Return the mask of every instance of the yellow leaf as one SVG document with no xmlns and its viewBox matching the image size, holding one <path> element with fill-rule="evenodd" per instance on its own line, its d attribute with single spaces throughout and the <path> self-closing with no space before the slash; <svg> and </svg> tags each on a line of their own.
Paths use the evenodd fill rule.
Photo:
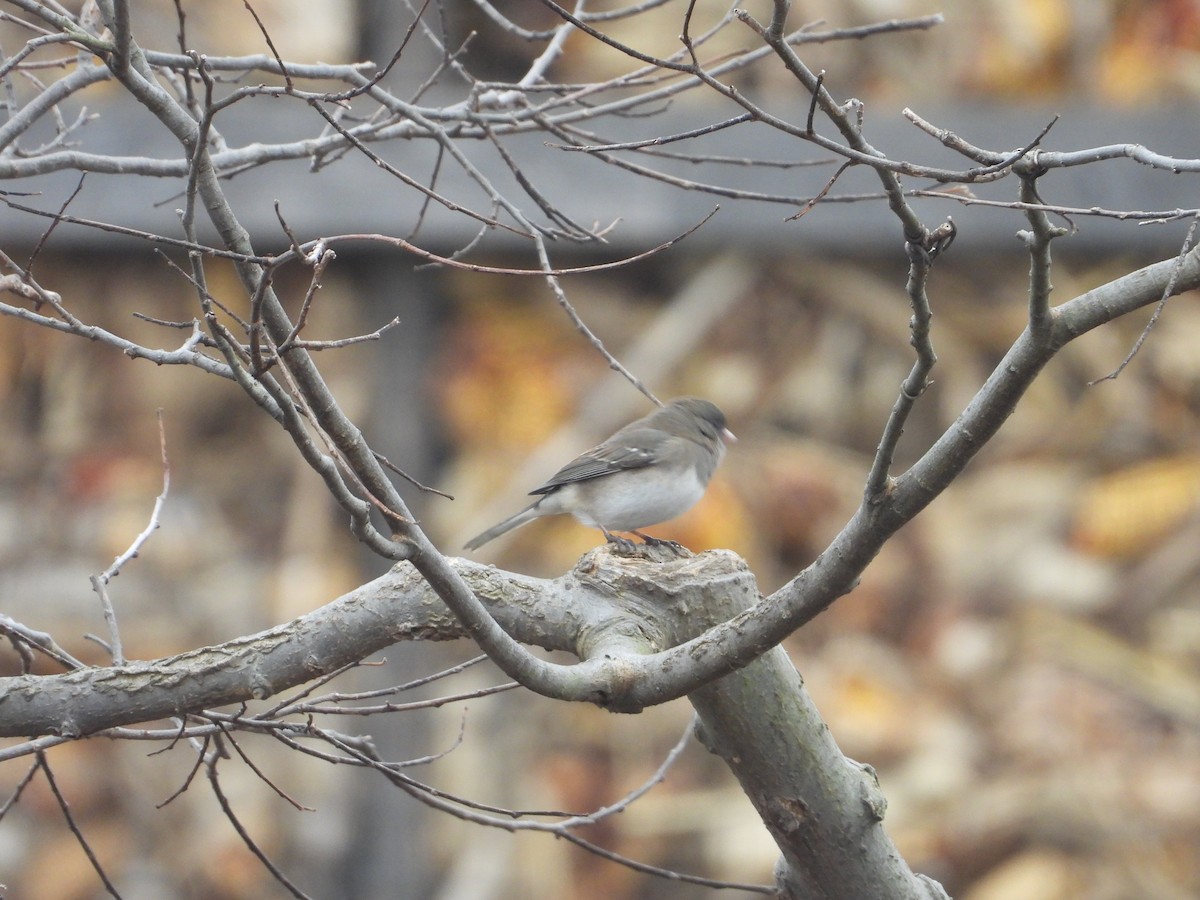
<svg viewBox="0 0 1200 900">
<path fill-rule="evenodd" d="M 1132 466 L 1097 479 L 1085 488 L 1074 518 L 1072 540 L 1075 545 L 1098 556 L 1123 557 L 1135 555 L 1159 541 L 1200 508 L 1200 457 L 1191 455 L 1159 459 Z"/>
</svg>

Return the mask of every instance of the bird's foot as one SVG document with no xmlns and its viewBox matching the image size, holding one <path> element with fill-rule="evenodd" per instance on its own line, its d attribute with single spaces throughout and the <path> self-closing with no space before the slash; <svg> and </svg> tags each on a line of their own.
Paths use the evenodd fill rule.
<svg viewBox="0 0 1200 900">
<path fill-rule="evenodd" d="M 639 551 L 639 545 L 635 542 L 602 529 L 606 539 L 609 544 L 613 544 L 618 552 L 623 555 L 637 555 Z"/>
<path fill-rule="evenodd" d="M 632 533 L 638 536 L 648 547 L 665 547 L 673 551 L 675 554 L 680 556 L 689 554 L 691 552 L 678 542 L 671 540 L 657 538 L 639 531 L 633 531 Z"/>
</svg>

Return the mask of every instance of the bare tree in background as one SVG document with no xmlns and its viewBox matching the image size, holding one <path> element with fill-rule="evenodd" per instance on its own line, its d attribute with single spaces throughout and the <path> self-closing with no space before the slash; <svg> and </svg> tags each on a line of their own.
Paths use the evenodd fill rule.
<svg viewBox="0 0 1200 900">
<path fill-rule="evenodd" d="M 0 681 L 0 735 L 13 738 L 0 757 L 53 782 L 53 747 L 95 737 L 154 742 L 192 753 L 237 831 L 290 893 L 305 895 L 240 825 L 219 781 L 243 733 L 267 734 L 298 753 L 362 768 L 440 811 L 492 828 L 548 832 L 646 872 L 680 878 L 591 845 L 579 829 L 623 809 L 641 793 L 590 814 L 551 816 L 485 808 L 435 791 L 377 754 L 369 738 L 350 736 L 327 724 L 341 707 L 358 706 L 360 715 L 396 711 L 388 696 L 327 694 L 331 679 L 399 641 L 470 639 L 516 683 L 545 697 L 632 713 L 685 696 L 694 705 L 700 741 L 727 763 L 780 849 L 775 884 L 740 888 L 791 897 L 939 898 L 942 888 L 905 865 L 883 828 L 885 801 L 870 769 L 843 758 L 779 644 L 852 588 L 886 541 L 945 490 L 1011 414 L 1044 366 L 1069 341 L 1099 326 L 1200 284 L 1191 231 L 1177 254 L 1052 307 L 1050 299 L 1051 247 L 1082 216 L 1193 224 L 1200 210 L 1065 209 L 1044 203 L 1038 185 L 1066 166 L 1139 163 L 1169 173 L 1196 172 L 1200 161 L 1162 157 L 1138 145 L 1048 149 L 1051 126 L 1035 125 L 1021 147 L 981 148 L 910 113 L 912 124 L 962 158 L 956 169 L 900 159 L 869 143 L 870 113 L 856 100 L 836 97 L 804 62 L 806 46 L 934 28 L 937 16 L 850 29 L 803 28 L 778 1 L 763 20 L 739 9 L 715 18 L 684 8 L 675 20 L 679 49 L 663 57 L 607 36 L 614 25 L 661 12 L 656 2 L 600 13 L 543 2 L 555 17 L 542 32 L 523 28 L 480 0 L 477 9 L 539 52 L 522 79 L 504 83 L 473 78 L 462 46 L 448 45 L 435 4 L 404 13 L 412 24 L 390 61 L 332 65 L 289 62 L 249 4 L 246 19 L 261 27 L 264 51 L 255 57 L 218 58 L 191 44 L 182 12 L 177 47 L 143 47 L 137 11 L 121 0 L 89 1 L 77 17 L 54 3 L 6 0 L 7 38 L 1 69 L 6 101 L 0 136 L 4 215 L 44 219 L 45 238 L 24 262 L 0 246 L 10 323 L 92 340 L 130 357 L 228 380 L 286 432 L 368 549 L 397 565 L 387 574 L 301 618 L 259 634 L 149 662 L 128 662 L 106 585 L 146 542 L 157 521 L 93 584 L 105 607 L 112 666 L 84 667 L 50 635 L 3 616 L 0 627 L 29 672 L 40 655 L 66 670 L 63 674 L 13 676 Z M 653 400 L 651 390 L 607 350 L 572 306 L 569 275 L 630 263 L 567 264 L 565 248 L 600 245 L 617 223 L 596 223 L 576 197 L 569 209 L 515 148 L 527 136 L 624 170 L 632 195 L 645 178 L 719 198 L 762 201 L 801 217 L 836 199 L 845 173 L 869 172 L 877 186 L 850 199 L 890 213 L 909 258 L 906 280 L 913 361 L 881 433 L 859 509 L 825 551 L 771 596 L 762 596 L 746 563 L 727 551 L 678 558 L 649 549 L 629 557 L 601 547 L 558 580 L 531 579 L 458 559 L 432 543 L 396 488 L 406 463 L 371 446 L 328 387 L 315 356 L 359 341 L 386 340 L 394 321 L 371 334 L 314 342 L 304 331 L 323 279 L 343 247 L 374 243 L 409 255 L 414 262 L 539 280 L 585 339 L 621 377 Z M 904 472 L 895 471 L 895 449 L 936 368 L 931 274 L 957 234 L 950 217 L 927 223 L 913 209 L 914 196 L 1021 211 L 1029 263 L 1028 325 L 951 427 Z M 164 334 L 161 347 L 140 343 L 77 317 L 74 300 L 38 278 L 37 256 L 65 223 L 132 238 L 157 248 L 195 292 L 195 310 L 187 322 L 146 310 Z M 231 205 L 244 179 L 276 162 L 305 159 L 316 176 L 335 178 L 340 162 L 363 156 L 389 174 L 416 219 L 406 234 L 295 234 L 282 208 L 272 235 L 249 235 Z M 833 160 L 825 187 L 813 196 L 755 192 L 674 174 L 667 162 L 703 160 L 708 135 L 766 126 Z M 117 219 L 91 220 L 25 192 L 28 180 L 64 171 L 88 176 L 78 191 L 109 174 L 164 179 L 180 187 L 176 224 L 153 231 Z M 121 88 L 178 146 L 169 159 L 89 152 L 83 102 L 104 85 Z M 230 142 L 222 127 L 226 115 L 269 98 L 311 111 L 312 134 L 296 140 Z M 719 99 L 724 112 L 685 132 L 629 141 L 622 126 L 631 116 L 650 117 L 689 93 Z M 567 84 L 551 80 L 568 42 L 603 42 L 628 62 L 625 73 L 597 83 Z M 786 68 L 794 90 L 780 112 L 755 94 L 749 73 L 762 64 Z M 422 241 L 430 220 L 449 216 L 472 232 L 453 254 L 432 252 Z M 405 97 L 389 86 L 417 48 L 436 48 L 436 64 Z M 234 305 L 209 291 L 210 267 L 218 260 L 234 263 L 244 296 Z M 433 165 L 420 173 L 389 161 L 382 149 L 403 142 L 429 144 Z M 524 270 L 482 264 L 493 248 L 515 246 L 530 261 Z M 703 224 L 662 236 L 634 259 L 665 251 Z M 575 665 L 545 661 L 526 645 L 573 652 Z M 308 289 L 283 297 L 275 286 L 301 269 Z M 1008 198 L 982 201 L 972 188 L 999 181 Z M 503 182 L 478 164 L 479 146 L 502 164 Z M 747 49 L 710 51 L 732 33 Z M 472 199 L 442 189 L 450 171 Z M 115 896 L 101 859 L 90 851 L 99 878 Z M 260 250 L 282 234 L 289 247 L 275 254 Z"/>
</svg>

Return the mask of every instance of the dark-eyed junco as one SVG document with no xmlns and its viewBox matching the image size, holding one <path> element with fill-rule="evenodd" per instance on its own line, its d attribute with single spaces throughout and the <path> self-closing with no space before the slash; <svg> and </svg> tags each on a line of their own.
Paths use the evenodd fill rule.
<svg viewBox="0 0 1200 900">
<path fill-rule="evenodd" d="M 692 507 L 701 497 L 725 450 L 725 441 L 736 441 L 721 410 L 708 400 L 686 397 L 677 399 L 617 431 L 610 438 L 571 461 L 530 495 L 540 495 L 532 504 L 467 542 L 466 548 L 472 550 L 513 529 L 540 517 L 570 513 L 584 524 L 601 529 L 608 541 L 626 545 L 631 542 L 613 535 L 614 531 L 634 533 L 650 543 L 659 542 L 636 530 L 674 518 Z"/>
</svg>

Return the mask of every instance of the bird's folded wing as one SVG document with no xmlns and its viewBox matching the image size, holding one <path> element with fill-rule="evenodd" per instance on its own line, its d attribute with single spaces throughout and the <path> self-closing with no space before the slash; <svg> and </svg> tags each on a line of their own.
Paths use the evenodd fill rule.
<svg viewBox="0 0 1200 900">
<path fill-rule="evenodd" d="M 533 495 L 544 494 L 564 485 L 592 479 L 622 470 L 640 468 L 650 465 L 658 459 L 656 452 L 637 446 L 637 441 L 630 441 L 627 435 L 626 440 L 618 444 L 606 443 L 585 452 L 564 466 L 542 485 L 529 492 Z"/>
</svg>

